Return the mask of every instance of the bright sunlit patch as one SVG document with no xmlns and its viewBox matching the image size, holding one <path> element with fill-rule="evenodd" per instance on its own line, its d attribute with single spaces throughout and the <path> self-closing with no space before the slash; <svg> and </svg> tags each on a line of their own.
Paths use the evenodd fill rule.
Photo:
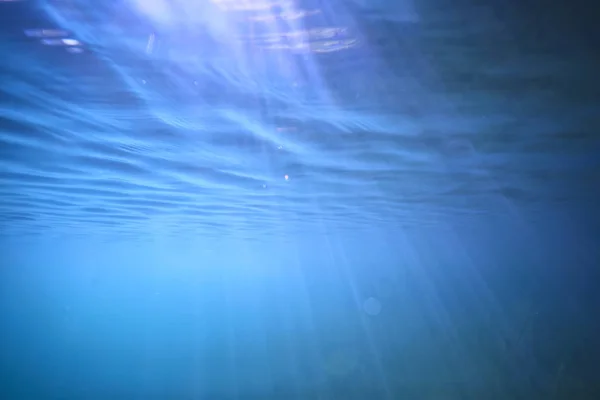
<svg viewBox="0 0 600 400">
<path fill-rule="evenodd" d="M 66 38 L 67 39 L 62 39 L 62 43 L 65 45 L 70 46 L 77 46 L 81 44 L 78 40 L 74 39 Z"/>
<path fill-rule="evenodd" d="M 127 0 L 137 13 L 163 31 L 177 38 L 176 45 L 181 48 L 185 46 L 193 48 L 194 52 L 186 50 L 187 54 L 192 55 L 202 53 L 198 47 L 198 37 L 204 37 L 208 34 L 211 38 L 221 41 L 226 41 L 236 34 L 238 28 L 232 21 L 233 17 L 209 0 Z M 160 36 L 155 37 L 151 33 L 146 46 L 146 53 L 153 53 Z"/>
<path fill-rule="evenodd" d="M 70 47 L 75 46 L 79 46 L 83 43 L 75 39 L 67 38 L 46 38 L 41 40 L 41 43 L 48 46 L 68 46 Z"/>
<path fill-rule="evenodd" d="M 170 21 L 171 17 L 171 8 L 169 7 L 169 3 L 165 0 L 131 0 L 136 6 L 139 10 L 148 16 L 155 21 L 164 23 Z"/>
<path fill-rule="evenodd" d="M 290 8 L 293 4 L 293 0 L 211 0 L 211 2 L 215 4 L 223 10 L 228 11 L 252 11 L 269 10 L 277 6 L 284 8 Z"/>
</svg>

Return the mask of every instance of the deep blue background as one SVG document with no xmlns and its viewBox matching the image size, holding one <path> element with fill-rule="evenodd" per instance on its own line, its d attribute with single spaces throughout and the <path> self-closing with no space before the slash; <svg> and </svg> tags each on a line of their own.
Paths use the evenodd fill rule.
<svg viewBox="0 0 600 400">
<path fill-rule="evenodd" d="M 400 1 L 295 1 L 273 11 L 225 13 L 207 0 L 162 2 L 51 0 L 0 3 L 0 398 L 8 399 L 600 399 L 597 305 L 600 223 L 597 210 L 600 198 L 598 41 L 593 14 L 578 2 L 560 8 L 540 2 Z M 341 27 L 328 45 L 350 47 L 327 53 L 266 49 L 266 32 L 274 36 L 321 27 Z M 64 46 L 48 46 L 24 33 L 25 29 L 64 29 L 64 37 L 82 42 L 75 53 Z M 247 17 L 302 10 L 320 10 L 318 14 L 295 20 L 251 25 Z M 323 47 L 314 36 L 308 40 L 312 49 Z"/>
</svg>

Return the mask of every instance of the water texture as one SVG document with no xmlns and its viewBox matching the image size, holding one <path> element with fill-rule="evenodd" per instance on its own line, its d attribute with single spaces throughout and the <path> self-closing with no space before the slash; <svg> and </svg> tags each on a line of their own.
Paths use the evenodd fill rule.
<svg viewBox="0 0 600 400">
<path fill-rule="evenodd" d="M 587 373 L 598 359 L 585 349 L 594 330 L 587 320 L 600 219 L 594 210 L 600 198 L 599 84 L 592 23 L 576 5 L 565 11 L 534 3 L 410 1 L 124 0 L 0 1 L 0 244 L 3 272 L 2 314 L 11 348 L 2 359 L 4 398 L 343 399 L 530 398 L 590 398 Z"/>
</svg>

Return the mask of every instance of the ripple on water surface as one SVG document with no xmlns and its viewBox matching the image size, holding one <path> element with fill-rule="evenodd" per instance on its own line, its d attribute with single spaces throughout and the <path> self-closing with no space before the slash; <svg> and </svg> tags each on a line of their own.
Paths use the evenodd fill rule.
<svg viewBox="0 0 600 400">
<path fill-rule="evenodd" d="M 498 40 L 503 59 L 490 55 L 483 40 L 462 35 L 458 23 L 417 15 L 416 10 L 395 10 L 407 18 L 375 19 L 376 11 L 357 1 L 353 6 L 290 3 L 289 8 L 249 8 L 233 1 L 208 2 L 204 13 L 195 13 L 190 2 L 176 2 L 184 8 L 161 10 L 149 6 L 163 3 L 129 1 L 124 8 L 108 2 L 85 9 L 83 1 L 43 2 L 48 27 L 10 25 L 23 36 L 3 44 L 3 72 L 13 77 L 2 89 L 5 105 L 0 111 L 0 204 L 5 233 L 31 233 L 50 228 L 57 231 L 142 232 L 150 227 L 203 229 L 210 235 L 257 233 L 285 226 L 290 230 L 310 230 L 319 225 L 350 229 L 379 225 L 436 223 L 446 215 L 487 213 L 515 202 L 562 201 L 565 193 L 577 193 L 580 174 L 594 163 L 590 156 L 599 144 L 584 131 L 598 118 L 582 106 L 591 95 L 594 84 L 582 80 L 585 71 L 566 65 L 552 70 L 558 59 L 550 50 L 523 58 L 517 49 L 502 45 L 503 34 L 491 28 L 486 37 Z M 552 112 L 558 109 L 578 110 L 562 116 Z M 469 65 L 479 65 L 475 77 Z M 542 123 L 552 113 L 553 123 Z M 527 71 L 539 71 L 534 80 Z M 29 12 L 23 3 L 19 12 Z M 453 41 L 443 40 L 452 32 Z"/>
</svg>

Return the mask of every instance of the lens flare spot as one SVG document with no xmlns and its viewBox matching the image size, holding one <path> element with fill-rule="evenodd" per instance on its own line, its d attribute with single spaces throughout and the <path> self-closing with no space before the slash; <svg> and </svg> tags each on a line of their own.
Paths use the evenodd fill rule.
<svg viewBox="0 0 600 400">
<path fill-rule="evenodd" d="M 377 299 L 373 297 L 369 297 L 363 304 L 363 309 L 368 315 L 372 316 L 376 316 L 380 314 L 382 307 L 381 302 Z"/>
</svg>

